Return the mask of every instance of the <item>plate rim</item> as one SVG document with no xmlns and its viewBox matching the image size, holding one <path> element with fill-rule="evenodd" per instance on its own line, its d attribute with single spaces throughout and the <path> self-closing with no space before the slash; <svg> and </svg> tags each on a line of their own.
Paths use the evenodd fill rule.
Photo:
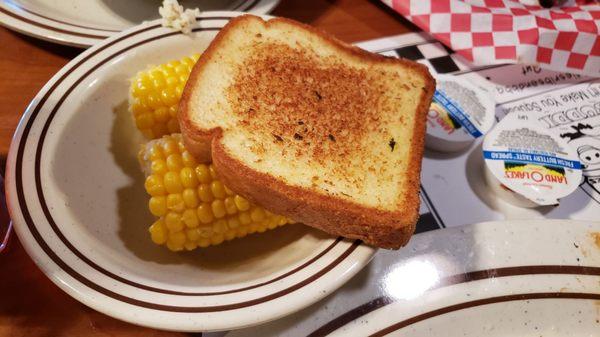
<svg viewBox="0 0 600 337">
<path fill-rule="evenodd" d="M 168 330 L 202 331 L 238 328 L 263 323 L 297 311 L 317 301 L 341 286 L 370 261 L 377 249 L 356 242 L 350 245 L 347 240 L 340 241 L 353 248 L 344 257 L 339 256 L 340 262 L 315 278 L 309 287 L 304 284 L 275 299 L 279 299 L 289 296 L 295 297 L 296 303 L 288 306 L 289 310 L 282 312 L 271 312 L 261 319 L 241 324 L 214 324 L 207 326 L 198 326 L 197 320 L 187 327 L 182 321 L 173 322 L 166 319 L 159 321 L 147 319 L 137 319 L 124 315 L 122 310 L 111 308 L 111 302 L 114 298 L 104 304 L 95 297 L 106 296 L 75 279 L 75 284 L 57 272 L 67 272 L 51 258 L 38 241 L 29 237 L 34 235 L 28 227 L 17 188 L 17 160 L 19 149 L 22 145 L 24 151 L 27 141 L 33 138 L 40 139 L 40 135 L 23 137 L 27 126 L 34 123 L 36 115 L 32 115 L 37 108 L 41 111 L 45 102 L 39 102 L 43 97 L 50 94 L 54 86 L 58 87 L 60 78 L 68 78 L 70 70 L 77 65 L 85 65 L 87 57 L 93 60 L 96 54 L 118 43 L 123 51 L 130 49 L 131 45 L 126 43 L 128 39 L 153 29 L 159 28 L 152 36 L 173 34 L 173 32 L 160 27 L 158 19 L 126 30 L 85 51 L 67 64 L 48 81 L 32 100 L 22 117 L 13 136 L 7 160 L 6 184 L 8 208 L 15 225 L 16 232 L 28 254 L 46 275 L 65 292 L 79 301 L 107 315 L 139 325 Z M 345 265 L 350 264 L 338 275 L 327 284 L 319 284 L 319 278 Z M 246 13 L 239 12 L 204 12 L 202 19 L 227 16 L 232 17 Z M 258 303 L 238 310 L 256 310 Z M 71 79 L 66 81 L 74 87 L 78 85 Z M 33 165 L 31 163 L 22 163 L 22 168 Z M 115 53 L 103 58 L 110 59 L 119 53 Z M 66 97 L 68 93 L 61 93 L 61 97 Z M 33 207 L 39 212 L 37 204 Z M 25 201 L 25 210 L 29 212 Z M 307 293 L 307 288 L 314 289 Z M 25 195 L 23 189 L 20 194 Z"/>
<path fill-rule="evenodd" d="M 145 21 L 138 24 L 132 25 L 122 30 L 112 29 L 108 29 L 100 27 L 85 26 L 49 17 L 26 8 L 14 1 L 6 2 L 2 1 L 0 4 L 0 25 L 23 34 L 46 41 L 63 45 L 80 48 L 88 48 L 110 37 L 143 24 L 155 20 Z M 247 14 L 265 15 L 269 13 L 278 5 L 281 0 L 246 0 L 237 3 L 235 8 L 220 10 L 218 12 L 230 12 L 243 10 Z M 201 13 L 217 12 L 218 11 L 205 11 Z"/>
<path fill-rule="evenodd" d="M 444 267 L 443 260 L 432 259 L 432 264 L 442 271 L 435 284 L 419 293 L 416 297 L 394 296 L 387 291 L 370 293 L 367 300 L 339 313 L 324 324 L 318 324 L 311 331 L 310 336 L 343 336 L 345 331 L 359 326 L 374 327 L 370 332 L 360 331 L 364 334 L 381 336 L 425 322 L 436 317 L 466 309 L 472 309 L 505 302 L 518 301 L 557 299 L 600 301 L 600 290 L 594 291 L 585 291 L 563 284 L 564 288 L 552 290 L 544 290 L 525 287 L 503 286 L 495 289 L 506 287 L 494 295 L 485 295 L 486 290 L 479 296 L 469 295 L 456 290 L 458 286 L 467 290 L 485 282 L 502 282 L 521 278 L 532 278 L 557 279 L 563 277 L 600 277 L 600 267 L 586 249 L 598 249 L 600 246 L 594 242 L 600 228 L 600 221 L 594 220 L 543 218 L 519 219 L 492 220 L 448 227 L 415 234 L 413 243 L 414 253 L 399 258 L 396 262 L 400 264 L 410 261 L 427 261 L 428 248 L 440 241 L 453 238 L 454 246 L 449 250 L 444 250 L 448 256 L 455 257 L 453 248 L 464 245 L 467 251 L 473 251 L 482 241 L 467 241 L 469 236 L 479 232 L 487 236 L 492 246 L 498 246 L 502 241 L 506 241 L 506 233 L 516 236 L 529 237 L 538 232 L 536 227 L 545 229 L 561 239 L 561 243 L 579 250 L 581 245 L 581 263 L 579 257 L 571 262 L 562 262 L 547 253 L 541 254 L 534 248 L 547 247 L 554 247 L 557 243 L 539 239 L 532 247 L 522 248 L 510 258 L 502 257 L 497 264 L 488 258 L 480 265 L 464 265 L 464 257 L 456 260 L 458 268 Z M 379 322 L 378 316 L 386 317 L 384 310 L 393 310 L 394 306 L 401 306 L 405 309 L 401 315 L 390 318 L 388 322 Z M 535 255 L 534 262 L 523 262 L 522 258 L 524 254 Z M 581 232 L 588 237 L 589 243 L 581 242 Z M 450 299 L 448 304 L 439 305 L 440 299 Z M 437 297 L 435 301 L 429 301 L 423 296 Z M 382 273 L 377 279 L 381 280 L 389 273 Z M 460 232 L 460 237 L 452 237 Z M 578 281 L 578 285 L 584 284 Z"/>
</svg>

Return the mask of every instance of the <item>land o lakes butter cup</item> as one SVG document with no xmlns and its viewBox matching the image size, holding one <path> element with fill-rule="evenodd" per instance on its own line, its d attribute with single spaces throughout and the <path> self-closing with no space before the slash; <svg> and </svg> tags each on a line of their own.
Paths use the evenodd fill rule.
<svg viewBox="0 0 600 337">
<path fill-rule="evenodd" d="M 529 121 L 526 115 L 512 113 L 499 122 L 486 136 L 483 141 L 484 173 L 485 179 L 491 190 L 504 200 L 518 206 L 531 208 L 540 206 L 557 205 L 560 199 L 572 193 L 578 186 L 582 178 L 582 168 L 576 152 L 561 138 L 549 130 Z"/>
<path fill-rule="evenodd" d="M 468 147 L 478 138 L 486 134 L 493 125 L 495 113 L 495 104 L 491 95 L 477 87 L 457 77 L 446 75 L 438 75 L 436 79 L 437 85 L 427 117 L 426 146 L 430 149 L 443 152 L 452 152 L 459 151 Z"/>
</svg>

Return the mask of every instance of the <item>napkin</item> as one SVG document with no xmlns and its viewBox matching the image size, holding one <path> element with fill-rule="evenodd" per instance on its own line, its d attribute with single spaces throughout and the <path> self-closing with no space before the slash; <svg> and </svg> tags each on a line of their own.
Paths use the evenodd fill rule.
<svg viewBox="0 0 600 337">
<path fill-rule="evenodd" d="M 382 0 L 396 11 L 471 62 L 478 65 L 505 63 L 514 63 L 535 64 L 548 69 L 600 77 L 600 6 L 597 1 L 568 1 L 560 7 L 546 8 L 513 0 Z"/>
</svg>

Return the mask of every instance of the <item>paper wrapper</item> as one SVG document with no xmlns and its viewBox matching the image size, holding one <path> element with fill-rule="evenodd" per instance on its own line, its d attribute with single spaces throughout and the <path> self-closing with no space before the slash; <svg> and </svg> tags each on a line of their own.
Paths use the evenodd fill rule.
<svg viewBox="0 0 600 337">
<path fill-rule="evenodd" d="M 396 11 L 468 60 L 478 65 L 509 63 L 537 64 L 541 67 L 559 71 L 583 74 L 596 77 L 600 77 L 600 5 L 595 1 L 569 1 L 565 5 L 548 9 L 538 6 L 525 5 L 521 2 L 510 0 L 382 0 Z"/>
</svg>

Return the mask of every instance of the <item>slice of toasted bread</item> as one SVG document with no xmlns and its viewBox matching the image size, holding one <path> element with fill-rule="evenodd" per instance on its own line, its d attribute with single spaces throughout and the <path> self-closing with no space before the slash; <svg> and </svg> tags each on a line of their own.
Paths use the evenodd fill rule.
<svg viewBox="0 0 600 337">
<path fill-rule="evenodd" d="M 270 210 L 332 234 L 361 239 L 369 244 L 386 248 L 398 248 L 404 245 L 413 233 L 419 206 L 419 178 L 423 147 L 426 115 L 435 84 L 426 67 L 410 61 L 380 56 L 343 43 L 313 28 L 291 20 L 279 18 L 266 21 L 248 14 L 232 20 L 218 35 L 193 69 L 182 96 L 179 119 L 186 146 L 199 160 L 213 162 L 225 184 L 238 193 Z"/>
</svg>

